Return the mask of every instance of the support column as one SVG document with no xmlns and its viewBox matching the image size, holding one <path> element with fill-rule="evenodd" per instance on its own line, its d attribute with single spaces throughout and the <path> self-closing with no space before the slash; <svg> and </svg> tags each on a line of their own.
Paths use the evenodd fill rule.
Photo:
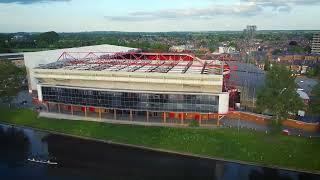
<svg viewBox="0 0 320 180">
<path fill-rule="evenodd" d="M 40 103 L 43 101 L 42 89 L 41 85 L 38 84 L 37 86 L 38 100 Z"/>
<path fill-rule="evenodd" d="M 130 121 L 133 121 L 132 109 L 131 111 L 130 109 Z"/>
<path fill-rule="evenodd" d="M 202 115 L 200 113 L 199 120 L 199 125 L 203 124 L 202 123 Z"/>
<path fill-rule="evenodd" d="M 114 109 L 114 120 L 117 120 L 116 109 Z"/>
<path fill-rule="evenodd" d="M 85 112 L 85 117 L 87 117 L 87 107 L 84 108 Z"/>
<path fill-rule="evenodd" d="M 220 115 L 218 115 L 217 126 L 220 126 Z"/>
<path fill-rule="evenodd" d="M 184 113 L 181 113 L 181 124 L 184 124 Z"/>
<path fill-rule="evenodd" d="M 71 108 L 71 112 L 72 116 L 74 115 L 73 108 L 72 104 L 70 110 Z"/>
<path fill-rule="evenodd" d="M 99 108 L 99 115 L 100 121 L 102 119 L 101 112 L 101 108 Z"/>
<path fill-rule="evenodd" d="M 163 120 L 165 124 L 166 122 L 166 112 L 163 112 Z"/>
<path fill-rule="evenodd" d="M 147 122 L 149 122 L 149 112 L 147 111 L 146 110 Z"/>
<path fill-rule="evenodd" d="M 50 112 L 50 103 L 48 101 L 47 106 L 47 112 Z"/>
<path fill-rule="evenodd" d="M 58 102 L 58 112 L 61 113 L 60 104 Z"/>
<path fill-rule="evenodd" d="M 50 103 L 46 102 L 45 103 L 45 109 L 48 113 L 49 112 L 48 108 L 48 104 Z"/>
</svg>

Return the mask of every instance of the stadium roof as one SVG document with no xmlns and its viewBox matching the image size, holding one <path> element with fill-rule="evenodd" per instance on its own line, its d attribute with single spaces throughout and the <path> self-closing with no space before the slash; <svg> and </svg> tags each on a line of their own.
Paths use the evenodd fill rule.
<svg viewBox="0 0 320 180">
<path fill-rule="evenodd" d="M 37 67 L 41 64 L 45 64 L 52 63 L 56 62 L 59 58 L 64 52 L 122 52 L 135 51 L 139 49 L 134 48 L 119 46 L 104 44 L 103 45 L 99 45 L 89 46 L 70 48 L 51 50 L 46 51 L 30 52 L 23 53 L 24 55 L 24 59 L 27 70 L 28 71 L 33 68 Z M 30 85 L 29 88 L 33 90 L 37 90 L 36 89 L 37 80 L 34 78 L 32 73 L 30 73 L 29 76 L 29 81 Z"/>
<path fill-rule="evenodd" d="M 69 53 L 66 52 L 61 55 L 59 60 L 55 62 L 39 66 L 38 69 L 56 69 L 68 71 L 68 70 L 89 71 L 102 71 L 123 72 L 168 73 L 193 74 L 215 74 L 213 75 L 221 74 L 222 69 L 223 67 L 224 74 L 228 74 L 230 70 L 228 65 L 223 62 L 216 60 L 202 60 L 190 54 L 170 53 L 147 53 L 135 52 L 105 52 L 75 53 L 77 52 Z"/>
</svg>

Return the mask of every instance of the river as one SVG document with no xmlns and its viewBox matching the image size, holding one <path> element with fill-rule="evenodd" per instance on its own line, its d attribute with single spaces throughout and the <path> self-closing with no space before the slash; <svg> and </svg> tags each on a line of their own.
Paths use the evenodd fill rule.
<svg viewBox="0 0 320 180">
<path fill-rule="evenodd" d="M 153 179 L 151 180 L 161 179 L 206 180 L 204 179 L 231 180 L 237 179 L 244 180 L 250 179 L 265 180 L 274 180 L 278 179 L 285 180 L 305 180 L 320 179 L 319 175 L 254 166 L 206 159 L 202 159 L 173 154 L 157 152 L 87 140 L 57 135 L 31 129 L 14 127 L 0 124 L 0 179 L 59 179 L 127 179 L 134 180 Z M 53 163 L 57 161 L 58 165 L 54 165 L 42 164 L 28 161 L 27 158 L 32 158 L 46 160 L 50 159 Z"/>
</svg>

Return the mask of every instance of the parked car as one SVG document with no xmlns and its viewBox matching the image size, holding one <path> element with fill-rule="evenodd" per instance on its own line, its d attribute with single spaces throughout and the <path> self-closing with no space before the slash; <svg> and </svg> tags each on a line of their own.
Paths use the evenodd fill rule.
<svg viewBox="0 0 320 180">
<path fill-rule="evenodd" d="M 290 135 L 290 131 L 286 129 L 285 129 L 281 132 L 285 135 Z"/>
</svg>

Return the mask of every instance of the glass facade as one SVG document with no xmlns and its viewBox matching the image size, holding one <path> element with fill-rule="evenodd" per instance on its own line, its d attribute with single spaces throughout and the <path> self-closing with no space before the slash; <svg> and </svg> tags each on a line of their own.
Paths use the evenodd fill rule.
<svg viewBox="0 0 320 180">
<path fill-rule="evenodd" d="M 219 97 L 212 95 L 199 95 L 177 94 L 165 94 L 147 93 L 125 92 L 101 91 L 93 90 L 75 89 L 52 87 L 42 87 L 42 93 L 44 101 L 67 104 L 86 106 L 102 107 L 107 108 L 128 109 L 142 111 L 154 111 L 185 112 L 215 113 L 218 112 L 218 107 Z"/>
</svg>

